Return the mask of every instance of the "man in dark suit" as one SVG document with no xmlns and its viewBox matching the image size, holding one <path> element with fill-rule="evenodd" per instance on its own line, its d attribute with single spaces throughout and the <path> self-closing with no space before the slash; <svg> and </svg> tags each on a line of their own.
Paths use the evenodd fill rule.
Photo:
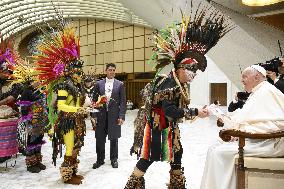
<svg viewBox="0 0 284 189">
<path fill-rule="evenodd" d="M 117 163 L 118 155 L 118 140 L 121 136 L 121 126 L 125 120 L 126 106 L 126 99 L 124 83 L 114 78 L 115 76 L 116 65 L 112 63 L 106 64 L 106 78 L 103 79 L 97 82 L 94 88 L 93 96 L 93 100 L 97 101 L 100 96 L 107 96 L 107 103 L 100 107 L 97 116 L 97 124 L 95 136 L 96 136 L 96 145 L 97 161 L 93 165 L 93 169 L 99 168 L 100 166 L 104 164 L 105 154 L 105 148 L 106 138 L 107 134 L 110 141 L 110 156 L 111 164 L 113 168 L 118 168 L 118 161 Z"/>
<path fill-rule="evenodd" d="M 275 72 L 271 71 L 267 71 L 267 81 L 271 83 L 272 84 L 283 93 L 284 93 L 284 81 L 283 74 L 281 74 L 282 72 L 280 72 L 281 71 L 282 71 L 280 66 L 281 69 L 280 70 L 279 68 L 279 72 L 281 73 L 279 74 Z"/>
</svg>

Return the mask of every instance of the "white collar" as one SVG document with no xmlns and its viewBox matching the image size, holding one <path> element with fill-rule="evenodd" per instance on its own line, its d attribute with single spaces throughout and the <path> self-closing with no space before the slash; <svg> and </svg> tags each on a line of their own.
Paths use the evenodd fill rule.
<svg viewBox="0 0 284 189">
<path fill-rule="evenodd" d="M 108 83 L 109 82 L 113 83 L 114 82 L 114 78 L 112 79 L 108 79 L 106 76 L 106 82 Z"/>
<path fill-rule="evenodd" d="M 253 93 L 263 85 L 265 85 L 263 84 L 267 82 L 263 81 L 261 82 L 255 86 L 252 90 L 252 94 Z"/>
</svg>

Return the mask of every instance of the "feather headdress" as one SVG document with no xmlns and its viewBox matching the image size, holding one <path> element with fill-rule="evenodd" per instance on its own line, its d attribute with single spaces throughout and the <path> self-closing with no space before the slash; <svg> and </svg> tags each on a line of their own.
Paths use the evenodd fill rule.
<svg viewBox="0 0 284 189">
<path fill-rule="evenodd" d="M 36 70 L 40 72 L 38 76 L 39 80 L 43 81 L 43 84 L 48 84 L 54 81 L 58 80 L 62 77 L 64 77 L 71 73 L 73 68 L 82 67 L 83 63 L 79 61 L 80 52 L 80 48 L 79 41 L 78 37 L 76 36 L 75 29 L 71 24 L 67 24 L 61 31 L 47 34 L 44 35 L 43 42 L 38 46 L 40 54 L 34 56 L 36 63 Z"/>
<path fill-rule="evenodd" d="M 223 14 L 216 10 L 211 10 L 211 7 L 206 7 L 199 10 L 200 4 L 194 16 L 190 17 L 185 16 L 182 12 L 182 18 L 181 22 L 174 22 L 170 25 L 165 28 L 155 32 L 153 35 L 153 39 L 155 44 L 154 52 L 150 59 L 150 62 L 156 62 L 156 69 L 162 68 L 168 64 L 173 63 L 175 67 L 183 65 L 187 65 L 189 66 L 196 65 L 194 69 L 204 71 L 207 65 L 206 59 L 204 55 L 214 46 L 216 45 L 220 38 L 221 38 L 228 32 L 233 28 L 227 21 L 227 20 Z"/>
<path fill-rule="evenodd" d="M 15 83 L 23 83 L 33 81 L 36 79 L 36 75 L 37 75 L 35 71 L 29 63 L 30 62 L 28 62 L 24 60 L 19 57 L 18 56 L 14 64 L 8 61 L 10 68 L 13 72 L 10 76 L 10 78 L 12 81 L 11 85 Z"/>
<path fill-rule="evenodd" d="M 4 41 L 3 37 L 1 37 L 0 52 L 0 71 L 6 75 L 7 79 L 7 80 L 11 81 L 10 85 L 12 85 L 16 83 L 21 83 L 29 81 L 31 81 L 35 75 L 34 71 L 29 64 L 29 63 L 24 60 L 19 56 L 18 52 L 14 49 L 13 44 L 13 38 L 11 35 L 10 37 L 5 39 Z"/>
<path fill-rule="evenodd" d="M 2 37 L 0 33 L 0 72 L 8 78 L 10 75 L 9 69 L 10 71 L 11 69 L 11 65 L 13 65 L 16 63 L 16 59 L 18 59 L 18 55 L 16 51 L 14 50 L 13 45 L 13 37 L 11 37 L 4 39 L 3 36 Z M 10 63 L 10 64 L 8 63 L 9 61 Z"/>
</svg>

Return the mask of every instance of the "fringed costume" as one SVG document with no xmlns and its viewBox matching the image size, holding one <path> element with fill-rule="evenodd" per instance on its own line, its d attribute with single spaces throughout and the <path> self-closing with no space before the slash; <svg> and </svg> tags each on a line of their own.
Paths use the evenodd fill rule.
<svg viewBox="0 0 284 189">
<path fill-rule="evenodd" d="M 45 142 L 43 139 L 45 128 L 48 123 L 48 116 L 46 104 L 46 100 L 45 95 L 38 90 L 33 87 L 31 83 L 27 83 L 22 94 L 17 103 L 21 108 L 21 121 L 25 128 L 26 132 L 26 145 L 25 149 L 27 170 L 30 172 L 37 173 L 46 169 L 46 166 L 41 163 L 42 162 L 41 147 Z"/>
<path fill-rule="evenodd" d="M 214 46 L 221 37 L 231 29 L 229 25 L 225 23 L 226 19 L 222 14 L 216 11 L 211 12 L 210 7 L 196 10 L 196 14 L 193 18 L 185 17 L 183 14 L 181 23 L 174 22 L 166 28 L 156 32 L 153 36 L 156 47 L 150 61 L 154 61 L 157 65 L 156 66 L 157 71 L 170 63 L 174 63 L 174 68 L 167 77 L 161 76 L 157 74 L 153 81 L 145 87 L 144 94 L 145 101 L 144 109 L 139 110 L 138 120 L 144 119 L 144 126 L 137 120 L 135 127 L 140 130 L 135 133 L 134 145 L 131 150 L 141 156 L 124 189 L 138 189 L 145 188 L 145 181 L 143 177 L 149 166 L 155 161 L 167 161 L 171 164 L 169 189 L 184 189 L 186 184 L 181 163 L 182 159 L 183 149 L 180 140 L 180 131 L 178 125 L 183 118 L 192 119 L 198 115 L 198 109 L 194 108 L 188 108 L 189 102 L 188 82 L 192 81 L 196 74 L 197 69 L 203 71 L 207 68 L 207 62 L 204 55 Z"/>
<path fill-rule="evenodd" d="M 64 157 L 64 161 L 59 169 L 64 183 L 73 184 L 77 185 L 82 183 L 83 176 L 76 175 L 78 167 L 79 161 L 77 157 L 81 148 L 84 144 L 84 136 L 86 131 L 85 122 L 84 120 L 86 113 L 82 107 L 84 103 L 85 96 L 82 89 L 81 82 L 83 75 L 83 69 L 82 71 L 83 62 L 79 60 L 79 40 L 76 36 L 75 29 L 72 25 L 65 23 L 64 20 L 59 20 L 60 26 L 58 27 L 60 31 L 56 33 L 44 33 L 45 36 L 42 43 L 39 47 L 40 54 L 33 57 L 36 59 L 36 70 L 39 71 L 38 78 L 47 89 L 50 125 L 52 125 L 52 132 L 48 133 L 53 135 L 53 160 L 55 165 L 58 152 L 61 152 L 61 144 L 64 144 L 66 148 L 66 153 Z"/>
<path fill-rule="evenodd" d="M 77 86 L 69 79 L 68 80 L 59 84 L 55 86 L 55 90 L 57 94 L 57 108 L 59 112 L 57 122 L 55 128 L 56 137 L 59 141 L 60 144 L 65 144 L 66 148 L 66 153 L 64 157 L 64 161 L 60 168 L 60 171 L 63 178 L 64 182 L 68 182 L 72 177 L 82 180 L 82 176 L 76 175 L 79 161 L 77 157 L 81 148 L 84 144 L 84 138 L 86 130 L 85 121 L 86 115 L 77 111 L 84 103 L 84 99 L 85 97 L 82 93 L 81 87 Z"/>
<path fill-rule="evenodd" d="M 23 85 L 22 90 L 20 96 L 17 101 L 17 104 L 20 108 L 21 116 L 20 123 L 24 128 L 24 132 L 23 134 L 25 137 L 19 139 L 25 139 L 25 142 L 22 141 L 24 145 L 24 150 L 25 150 L 27 170 L 33 173 L 38 173 L 46 168 L 42 163 L 41 146 L 45 143 L 43 139 L 45 128 L 48 123 L 47 114 L 46 100 L 45 95 L 41 93 L 39 89 L 36 89 L 38 83 L 34 82 L 36 73 L 34 69 L 31 68 L 29 63 L 19 58 L 17 58 L 15 63 L 8 61 L 10 67 L 13 72 L 14 73 L 10 75 L 13 80 L 12 83 L 19 83 Z"/>
</svg>

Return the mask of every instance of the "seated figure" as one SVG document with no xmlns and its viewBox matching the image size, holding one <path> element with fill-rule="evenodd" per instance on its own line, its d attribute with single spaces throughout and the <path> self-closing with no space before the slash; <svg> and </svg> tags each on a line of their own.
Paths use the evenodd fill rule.
<svg viewBox="0 0 284 189">
<path fill-rule="evenodd" d="M 223 118 L 225 124 L 228 124 L 232 127 L 229 129 L 234 129 L 252 133 L 261 133 L 276 132 L 284 129 L 284 95 L 275 87 L 266 81 L 266 71 L 260 66 L 254 65 L 245 69 L 242 74 L 242 82 L 246 91 L 251 93 L 243 108 L 236 110 L 231 117 L 225 116 Z M 230 142 L 226 143 L 218 143 L 209 148 L 207 155 L 204 171 L 200 188 L 205 189 L 236 189 L 236 185 L 235 158 L 238 153 L 238 147 L 237 138 L 232 138 Z M 244 156 L 267 157 L 284 157 L 284 138 L 279 139 L 271 139 L 267 140 L 251 139 L 246 140 L 246 144 L 244 148 Z"/>
</svg>

